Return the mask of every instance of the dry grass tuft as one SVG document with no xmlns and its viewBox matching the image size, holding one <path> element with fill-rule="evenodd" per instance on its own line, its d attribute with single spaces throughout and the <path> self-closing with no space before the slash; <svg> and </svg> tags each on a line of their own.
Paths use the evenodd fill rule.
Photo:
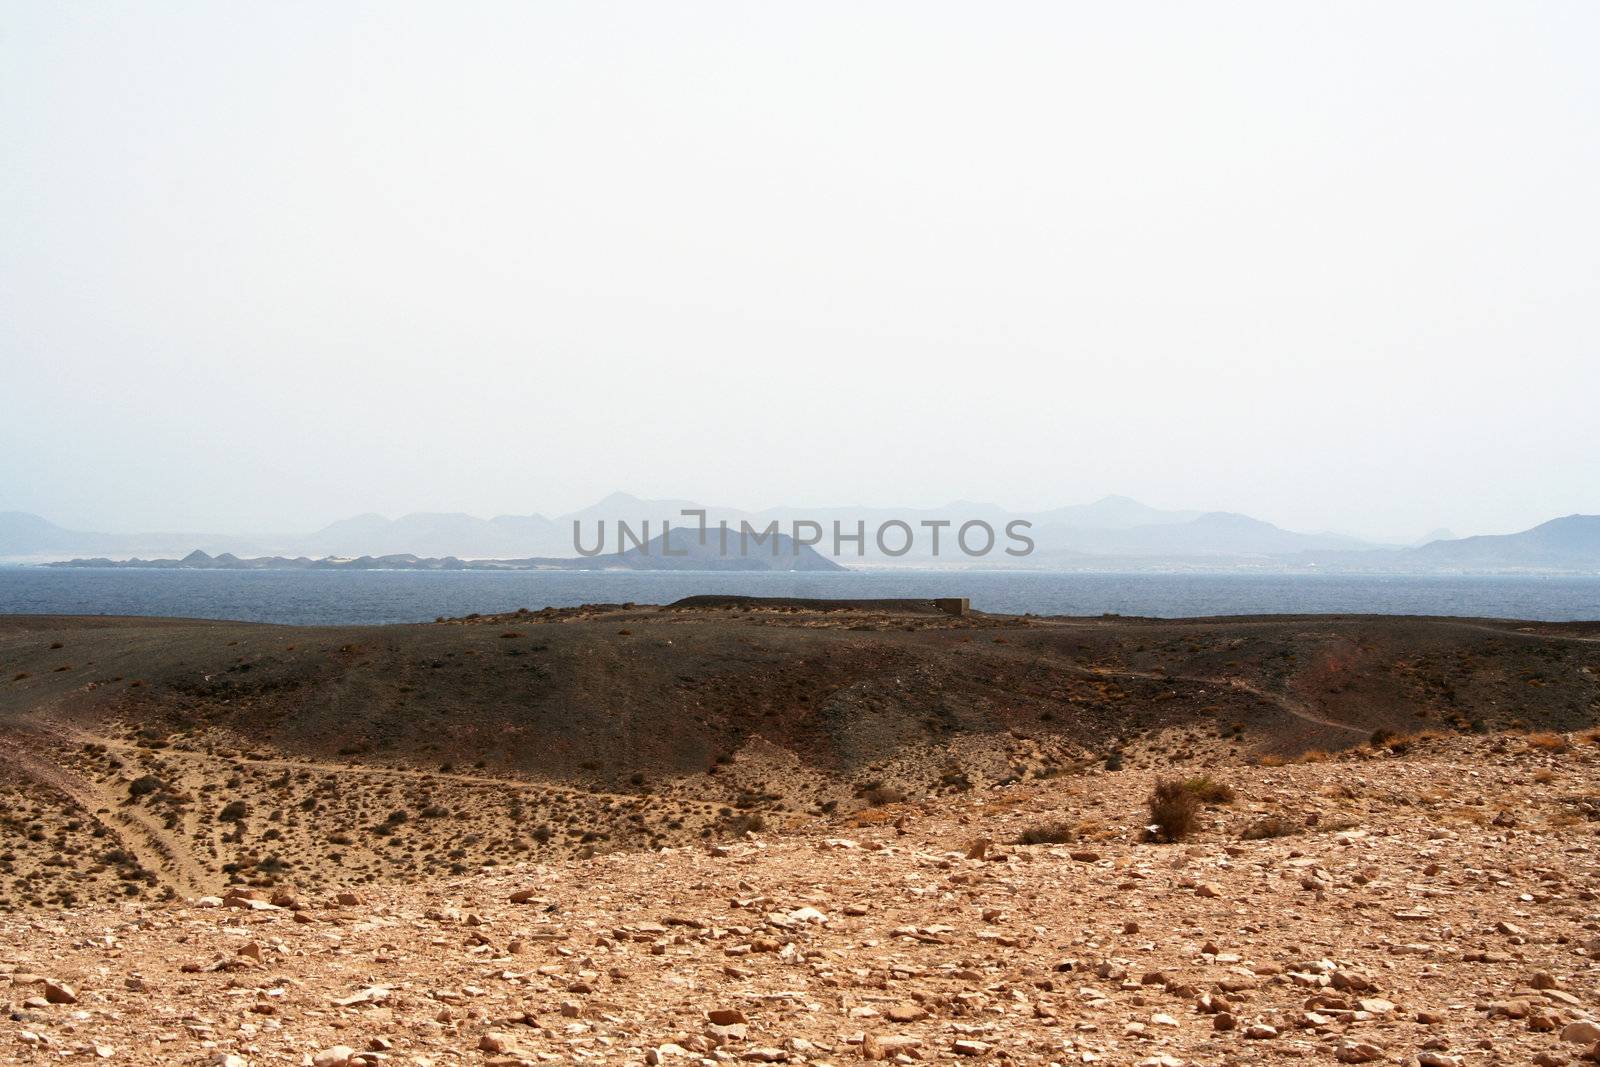
<svg viewBox="0 0 1600 1067">
<path fill-rule="evenodd" d="M 1232 786 L 1208 775 L 1198 775 L 1182 781 L 1182 787 L 1203 803 L 1214 804 L 1229 804 L 1236 798 L 1236 793 Z"/>
<path fill-rule="evenodd" d="M 1166 779 L 1157 782 L 1147 801 L 1151 822 L 1156 827 L 1159 838 L 1167 842 L 1177 842 L 1188 836 L 1196 829 L 1200 804 L 1199 799 L 1185 787 L 1185 782 L 1177 779 Z"/>
<path fill-rule="evenodd" d="M 873 807 L 905 803 L 907 796 L 903 790 L 895 786 L 878 783 L 872 783 L 865 787 L 862 794 L 867 803 Z"/>
<path fill-rule="evenodd" d="M 1016 842 L 1023 845 L 1058 844 L 1068 843 L 1076 837 L 1073 828 L 1066 822 L 1058 821 L 1038 824 L 1025 828 Z"/>
<path fill-rule="evenodd" d="M 1552 732 L 1541 732 L 1526 736 L 1526 741 L 1530 748 L 1551 753 L 1566 753 L 1570 747 L 1570 740 L 1566 735 Z"/>
<path fill-rule="evenodd" d="M 1304 827 L 1281 815 L 1273 814 L 1262 817 L 1245 829 L 1240 839 L 1250 841 L 1280 838 L 1300 833 Z"/>
</svg>

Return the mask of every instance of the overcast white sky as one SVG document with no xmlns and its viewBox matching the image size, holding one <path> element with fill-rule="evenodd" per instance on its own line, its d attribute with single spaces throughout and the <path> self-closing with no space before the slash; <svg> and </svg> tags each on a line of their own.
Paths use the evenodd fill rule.
<svg viewBox="0 0 1600 1067">
<path fill-rule="evenodd" d="M 1600 504 L 1600 6 L 1590 3 L 764 4 L 4 3 L 0 26 L 0 504 L 87 529 L 305 529 L 359 511 L 562 512 L 616 489 L 750 507 L 836 503 L 929 505 L 962 498 L 1041 508 L 1122 492 L 1160 506 L 1241 510 L 1290 527 L 1409 538 L 1442 524 L 1462 533 L 1509 531 Z"/>
</svg>

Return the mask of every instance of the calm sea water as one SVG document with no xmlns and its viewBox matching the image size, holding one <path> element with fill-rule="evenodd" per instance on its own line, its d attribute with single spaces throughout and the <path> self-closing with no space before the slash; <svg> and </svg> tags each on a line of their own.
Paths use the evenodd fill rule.
<svg viewBox="0 0 1600 1067">
<path fill-rule="evenodd" d="M 1343 613 L 1452 615 L 1559 621 L 1600 619 L 1600 577 L 1453 576 L 1447 577 L 887 571 L 811 574 L 734 573 L 307 571 L 258 572 L 0 567 L 0 613 L 92 614 L 194 617 L 299 624 L 423 622 L 439 616 L 603 602 L 664 603 L 698 593 L 823 597 L 969 596 L 975 608 L 996 612 L 1077 615 L 1119 614 L 1174 617 L 1228 614 Z"/>
</svg>

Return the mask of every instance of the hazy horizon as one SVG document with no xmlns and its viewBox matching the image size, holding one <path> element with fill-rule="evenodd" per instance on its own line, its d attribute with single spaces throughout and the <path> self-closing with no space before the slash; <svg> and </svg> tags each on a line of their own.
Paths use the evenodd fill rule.
<svg viewBox="0 0 1600 1067">
<path fill-rule="evenodd" d="M 1286 528 L 1409 542 L 1440 526 L 1461 535 L 1514 532 L 1572 512 L 1599 513 L 1600 71 L 1591 60 L 1600 9 L 1580 3 L 1246 4 L 972 8 L 959 5 L 517 4 L 111 5 L 10 4 L 0 38 L 0 125 L 7 147 L 0 214 L 0 504 L 82 531 L 300 532 L 360 513 L 563 514 L 616 490 L 734 507 L 935 506 L 966 499 L 1035 511 L 1121 494 L 1163 509 L 1240 511 Z"/>
<path fill-rule="evenodd" d="M 1225 506 L 1194 509 L 1175 509 L 1111 493 L 1091 501 L 1068 501 L 1036 508 L 1015 508 L 983 500 L 948 500 L 941 503 L 910 505 L 855 501 L 837 501 L 807 506 L 778 502 L 760 506 L 743 506 L 712 499 L 693 499 L 673 496 L 645 497 L 622 490 L 602 494 L 576 508 L 476 513 L 425 508 L 388 514 L 370 511 L 339 514 L 303 528 L 197 529 L 180 530 L 170 525 L 150 528 L 76 527 L 53 521 L 49 515 L 37 515 L 54 525 L 84 533 L 131 534 L 189 533 L 241 538 L 308 535 L 354 520 L 376 517 L 390 522 L 418 516 L 466 516 L 479 521 L 533 517 L 557 521 L 592 512 L 629 523 L 631 529 L 640 530 L 639 520 L 650 521 L 649 529 L 659 532 L 661 517 L 679 526 L 679 510 L 660 511 L 655 505 L 666 504 L 707 507 L 714 524 L 720 512 L 772 517 L 776 514 L 784 524 L 794 518 L 818 517 L 826 526 L 828 513 L 849 512 L 891 514 L 902 512 L 915 527 L 917 515 L 938 512 L 959 513 L 981 519 L 991 508 L 1008 515 L 1037 515 L 1066 507 L 1082 507 L 1118 500 L 1149 507 L 1156 511 L 1195 516 L 1244 513 Z M 1515 530 L 1454 530 L 1437 526 L 1412 535 L 1389 537 L 1365 537 L 1340 529 L 1298 530 L 1293 532 L 1358 537 L 1374 546 L 1407 546 L 1445 537 L 1455 539 L 1480 535 L 1516 533 L 1568 515 L 1552 515 Z M 631 510 L 626 504 L 610 508 L 604 506 L 620 495 L 644 505 Z M 596 529 L 592 515 L 583 527 L 591 537 Z M 1245 516 L 1289 529 L 1263 515 Z M 1075 526 L 1093 530 L 1096 524 L 1073 522 Z M 1167 525 L 1172 519 L 1153 520 L 1156 525 Z M 693 516 L 682 519 L 684 525 L 694 525 Z"/>
</svg>

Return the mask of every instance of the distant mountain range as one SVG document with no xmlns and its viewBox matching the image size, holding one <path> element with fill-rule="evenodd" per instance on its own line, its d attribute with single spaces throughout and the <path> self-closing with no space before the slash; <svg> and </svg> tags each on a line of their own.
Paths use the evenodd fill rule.
<svg viewBox="0 0 1600 1067">
<path fill-rule="evenodd" d="M 1534 571 L 1600 573 L 1600 515 L 1574 515 L 1548 521 L 1525 531 L 1504 535 L 1485 535 L 1434 541 L 1401 551 L 1329 554 L 1321 557 L 1323 562 L 1372 569 L 1401 566 L 1409 569 L 1443 571 Z"/>
<path fill-rule="evenodd" d="M 197 549 L 181 558 L 138 559 L 79 558 L 45 564 L 50 567 L 233 570 L 668 570 L 765 571 L 841 571 L 845 568 L 783 534 L 760 546 L 733 541 L 725 553 L 714 539 L 702 545 L 694 531 L 674 530 L 625 551 L 572 558 L 462 559 L 455 557 L 421 557 L 409 553 L 349 558 L 321 558 L 272 556 L 243 558 L 228 552 L 213 556 Z"/>
<path fill-rule="evenodd" d="M 1571 515 L 1516 534 L 1431 540 L 1415 546 L 1381 545 L 1338 534 L 1296 532 L 1236 513 L 1162 510 L 1119 495 L 1051 510 L 1015 513 L 989 504 L 958 502 L 935 509 L 840 507 L 749 512 L 678 500 L 646 500 L 617 492 L 586 509 L 552 518 L 534 514 L 483 519 L 459 513 L 414 513 L 394 520 L 371 513 L 344 519 L 309 534 L 237 536 L 186 533 L 108 534 L 66 530 L 35 515 L 0 511 L 0 560 L 42 562 L 81 558 L 116 560 L 163 558 L 178 566 L 195 550 L 228 566 L 340 566 L 618 568 L 770 567 L 769 546 L 732 560 L 701 545 L 693 520 L 680 512 L 703 507 L 713 546 L 718 522 L 727 522 L 736 533 L 742 521 L 760 530 L 775 522 L 785 535 L 799 519 L 820 523 L 826 534 L 815 550 L 783 540 L 781 569 L 814 569 L 833 562 L 927 566 L 931 563 L 1096 570 L 1189 568 L 1199 570 L 1252 569 L 1409 572 L 1506 571 L 1600 572 L 1600 516 Z M 976 518 L 1002 533 L 1009 521 L 1027 520 L 1036 551 L 1020 559 L 997 552 L 978 560 L 949 550 L 956 527 Z M 906 523 L 921 535 L 906 555 L 888 557 L 874 543 L 873 532 L 892 519 Z M 618 537 L 620 520 L 638 540 L 658 543 L 666 521 L 673 526 L 672 550 L 687 549 L 686 557 L 639 551 Z M 864 552 L 845 541 L 836 553 L 828 533 L 836 521 L 844 531 L 866 530 Z M 932 558 L 925 523 L 948 522 L 938 561 Z M 579 556 L 574 538 L 593 551 L 604 522 L 604 556 Z"/>
</svg>

